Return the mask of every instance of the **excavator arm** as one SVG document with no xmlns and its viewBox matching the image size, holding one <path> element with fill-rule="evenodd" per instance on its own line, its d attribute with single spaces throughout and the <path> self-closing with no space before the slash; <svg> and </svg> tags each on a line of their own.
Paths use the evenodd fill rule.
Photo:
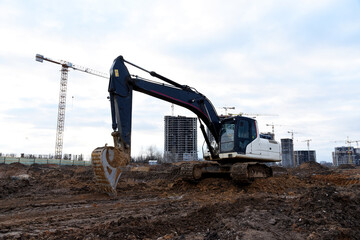
<svg viewBox="0 0 360 240">
<path fill-rule="evenodd" d="M 112 126 L 114 131 L 118 137 L 116 145 L 122 148 L 131 148 L 131 133 L 132 111 L 132 92 L 137 91 L 178 105 L 186 108 L 196 114 L 201 121 L 206 125 L 214 137 L 216 142 L 219 140 L 220 120 L 211 102 L 202 94 L 187 86 L 181 85 L 154 72 L 145 71 L 169 84 L 160 83 L 147 80 L 136 76 L 132 77 L 129 73 L 125 65 L 124 57 L 120 56 L 115 59 L 110 71 L 110 81 L 108 90 L 110 95 L 112 122 Z"/>
</svg>

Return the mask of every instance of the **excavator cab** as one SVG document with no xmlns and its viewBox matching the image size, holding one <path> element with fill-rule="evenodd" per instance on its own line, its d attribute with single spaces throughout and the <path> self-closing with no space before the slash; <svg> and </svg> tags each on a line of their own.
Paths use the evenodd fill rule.
<svg viewBox="0 0 360 240">
<path fill-rule="evenodd" d="M 254 119 L 237 116 L 237 117 L 225 119 L 222 123 L 222 127 L 220 133 L 220 153 L 224 153 L 235 152 L 242 154 L 246 154 L 246 148 L 251 142 L 257 138 L 256 122 Z"/>
<path fill-rule="evenodd" d="M 217 158 L 212 158 L 210 152 L 207 147 L 203 148 L 203 156 L 205 160 L 213 160 L 224 163 L 239 162 L 277 162 L 281 160 L 280 148 L 280 144 L 272 138 L 264 138 L 259 132 L 257 122 L 255 119 L 241 116 L 236 116 L 228 118 L 222 120 L 219 135 L 219 144 L 212 144 L 217 154 Z M 209 138 L 213 140 L 213 137 Z"/>
</svg>

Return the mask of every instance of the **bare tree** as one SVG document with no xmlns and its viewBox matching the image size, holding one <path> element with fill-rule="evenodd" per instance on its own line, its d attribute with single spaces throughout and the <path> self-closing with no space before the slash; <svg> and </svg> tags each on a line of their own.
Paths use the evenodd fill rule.
<svg viewBox="0 0 360 240">
<path fill-rule="evenodd" d="M 140 155 L 135 157 L 134 160 L 137 162 L 149 162 L 149 160 L 157 160 L 158 162 L 162 162 L 162 155 L 160 151 L 155 147 L 157 146 L 152 145 L 150 146 L 148 146 L 146 150 L 141 152 Z"/>
</svg>

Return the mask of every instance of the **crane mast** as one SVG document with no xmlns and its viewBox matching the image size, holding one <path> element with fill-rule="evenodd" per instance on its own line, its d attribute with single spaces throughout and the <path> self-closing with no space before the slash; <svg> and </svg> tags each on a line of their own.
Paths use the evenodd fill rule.
<svg viewBox="0 0 360 240">
<path fill-rule="evenodd" d="M 55 159 L 62 159 L 63 139 L 64 128 L 65 118 L 66 101 L 67 89 L 68 69 L 67 67 L 62 67 L 61 71 L 60 90 L 59 96 L 58 113 L 57 129 L 56 133 L 55 154 Z"/>
<path fill-rule="evenodd" d="M 42 56 L 44 55 L 36 54 L 36 61 L 43 62 L 44 60 L 50 62 L 61 65 L 62 66 L 61 71 L 60 89 L 59 96 L 58 112 L 57 125 L 56 137 L 55 150 L 55 159 L 62 159 L 63 141 L 64 130 L 65 122 L 65 114 L 66 104 L 67 86 L 68 74 L 69 68 L 77 70 L 108 79 L 109 75 L 89 68 L 74 64 L 70 62 L 62 60 L 55 60 Z"/>
</svg>

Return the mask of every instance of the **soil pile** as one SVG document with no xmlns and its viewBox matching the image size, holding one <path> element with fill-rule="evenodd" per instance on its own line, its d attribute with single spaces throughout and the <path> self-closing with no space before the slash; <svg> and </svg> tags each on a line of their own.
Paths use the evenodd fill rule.
<svg viewBox="0 0 360 240">
<path fill-rule="evenodd" d="M 188 182 L 180 180 L 178 173 L 179 169 L 178 165 L 132 165 L 125 168 L 117 188 L 118 196 L 110 198 L 96 188 L 91 167 L 75 166 L 39 165 L 25 166 L 20 164 L 0 165 L 0 239 L 179 239 L 319 239 L 357 239 L 360 234 L 358 224 L 360 220 L 360 169 L 340 170 L 330 170 L 310 163 L 281 175 L 266 179 L 257 179 L 250 185 L 239 185 L 226 178 L 209 178 L 196 182 Z"/>
<path fill-rule="evenodd" d="M 356 167 L 354 165 L 350 164 L 342 164 L 338 166 L 337 169 L 355 169 Z"/>
<path fill-rule="evenodd" d="M 312 161 L 308 162 L 303 163 L 295 168 L 288 170 L 292 173 L 290 174 L 301 176 L 305 175 L 306 176 L 314 174 L 323 174 L 327 173 L 330 169 L 316 162 Z"/>
</svg>

